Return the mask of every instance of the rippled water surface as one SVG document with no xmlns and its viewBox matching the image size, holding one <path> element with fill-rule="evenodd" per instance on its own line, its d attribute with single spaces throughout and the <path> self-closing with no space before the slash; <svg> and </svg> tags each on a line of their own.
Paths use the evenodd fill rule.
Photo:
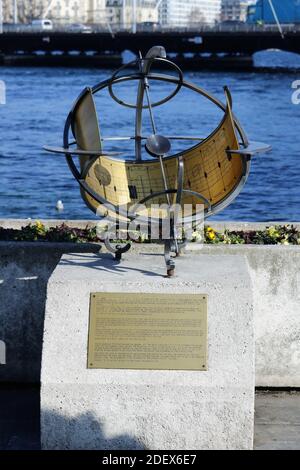
<svg viewBox="0 0 300 470">
<path fill-rule="evenodd" d="M 82 69 L 14 68 L 0 67 L 0 79 L 5 81 L 7 90 L 7 104 L 0 106 L 0 126 L 1 131 L 0 152 L 1 177 L 0 194 L 0 218 L 46 218 L 85 219 L 93 216 L 81 200 L 78 187 L 67 167 L 64 157 L 47 154 L 41 149 L 44 144 L 61 145 L 64 121 L 73 101 L 85 85 L 91 86 L 107 77 L 110 71 Z M 186 79 L 208 90 L 223 100 L 223 86 L 228 85 L 233 95 L 234 110 L 251 139 L 270 143 L 273 148 L 272 153 L 254 158 L 251 175 L 242 193 L 232 205 L 216 218 L 224 220 L 265 221 L 300 220 L 299 190 L 300 186 L 300 107 L 292 104 L 292 82 L 300 78 L 300 73 L 276 73 L 186 72 Z M 211 132 L 221 119 L 221 113 L 204 99 L 196 99 L 191 92 L 184 92 L 171 103 L 155 110 L 157 123 L 160 133 L 167 135 L 189 135 L 204 136 Z M 97 98 L 102 136 L 133 135 L 134 114 L 112 103 L 107 92 Z M 133 150 L 125 143 L 106 145 L 106 149 L 121 149 L 128 154 Z M 135 91 L 132 86 L 128 88 L 122 87 L 119 91 L 122 96 L 134 100 Z M 153 83 L 153 98 L 170 90 L 169 85 L 164 85 L 159 91 Z M 60 199 L 64 202 L 65 210 L 61 215 L 55 211 L 56 202 Z M 149 119 L 145 119 L 144 134 L 151 134 Z M 272 63 L 272 53 L 266 58 Z"/>
</svg>

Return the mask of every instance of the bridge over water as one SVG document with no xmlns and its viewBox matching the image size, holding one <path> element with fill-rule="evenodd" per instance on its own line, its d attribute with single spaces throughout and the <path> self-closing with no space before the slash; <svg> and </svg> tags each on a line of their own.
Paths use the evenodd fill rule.
<svg viewBox="0 0 300 470">
<path fill-rule="evenodd" d="M 238 28 L 212 27 L 195 30 L 182 30 L 138 31 L 135 35 L 127 31 L 115 32 L 96 31 L 89 34 L 66 32 L 61 30 L 40 32 L 26 31 L 16 32 L 12 31 L 3 33 L 0 37 L 0 52 L 4 63 L 23 63 L 27 59 L 49 65 L 85 64 L 106 65 L 115 65 L 122 60 L 120 55 L 125 51 L 130 51 L 136 55 L 140 50 L 144 53 L 154 45 L 162 45 L 179 63 L 197 67 L 207 64 L 218 66 L 234 65 L 242 67 L 251 66 L 253 53 L 270 49 L 278 49 L 291 52 L 300 53 L 300 25 L 290 25 L 283 27 L 284 37 L 282 37 L 275 26 L 265 27 L 245 26 Z"/>
</svg>

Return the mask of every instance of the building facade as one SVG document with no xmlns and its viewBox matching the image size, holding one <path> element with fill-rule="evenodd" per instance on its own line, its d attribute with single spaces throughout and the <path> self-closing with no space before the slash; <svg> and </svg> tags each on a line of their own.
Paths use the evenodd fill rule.
<svg viewBox="0 0 300 470">
<path fill-rule="evenodd" d="M 255 3 L 255 0 L 222 0 L 221 11 L 221 21 L 239 21 L 246 22 L 247 17 L 247 13 L 249 5 Z"/>
<path fill-rule="evenodd" d="M 106 2 L 108 22 L 113 25 L 119 26 L 120 27 L 129 28 L 135 19 L 137 24 L 148 23 L 158 23 L 158 8 L 156 8 L 157 0 L 136 0 L 136 7 L 135 12 L 133 6 L 133 0 L 107 0 Z"/>
<path fill-rule="evenodd" d="M 3 19 L 5 23 L 12 23 L 16 18 L 19 23 L 29 23 L 35 19 L 47 18 L 52 20 L 56 23 L 66 24 L 77 23 L 104 23 L 107 21 L 106 0 L 25 0 L 3 0 Z"/>
<path fill-rule="evenodd" d="M 221 12 L 221 0 L 162 0 L 159 9 L 159 22 L 164 26 L 171 26 L 188 27 L 194 24 L 205 23 L 213 24 L 220 20 Z"/>
<path fill-rule="evenodd" d="M 76 23 L 85 23 L 87 19 L 87 0 L 72 0 L 66 1 L 54 0 L 50 5 L 49 2 L 44 2 L 49 5 L 48 7 L 48 12 L 44 15 L 50 19 L 57 23 L 65 24 Z"/>
<path fill-rule="evenodd" d="M 107 21 L 106 0 L 54 0 L 47 16 L 54 21 L 65 24 L 72 23 L 82 23 L 105 24 Z"/>
<path fill-rule="evenodd" d="M 103 24 L 107 23 L 108 19 L 106 4 L 106 0 L 84 0 L 83 3 L 85 3 L 84 8 L 85 8 L 86 20 L 87 23 L 98 24 Z"/>
</svg>

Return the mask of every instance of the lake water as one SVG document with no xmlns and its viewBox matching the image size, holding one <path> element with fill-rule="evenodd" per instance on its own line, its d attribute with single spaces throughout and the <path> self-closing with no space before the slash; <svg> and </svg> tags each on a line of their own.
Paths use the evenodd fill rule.
<svg viewBox="0 0 300 470">
<path fill-rule="evenodd" d="M 0 150 L 1 179 L 0 192 L 0 218 L 44 218 L 83 219 L 92 218 L 92 214 L 81 200 L 78 186 L 68 169 L 64 157 L 47 154 L 42 149 L 43 145 L 61 145 L 63 125 L 73 101 L 85 86 L 92 86 L 109 75 L 111 71 L 82 69 L 18 68 L 0 67 L 0 79 L 6 83 L 6 105 L 0 105 L 0 127 L 1 131 Z M 243 125 L 250 139 L 270 143 L 273 148 L 272 153 L 256 157 L 253 162 L 251 175 L 242 193 L 230 207 L 215 218 L 219 220 L 260 221 L 300 221 L 299 191 L 300 187 L 300 106 L 292 104 L 292 83 L 300 78 L 300 73 L 277 71 L 265 73 L 202 72 L 185 74 L 186 79 L 193 82 L 224 100 L 223 86 L 228 85 L 233 95 L 234 111 Z M 221 118 L 221 113 L 207 101 L 188 92 L 183 92 L 173 102 L 155 109 L 158 131 L 166 135 L 188 135 L 205 136 L 216 127 Z M 111 102 L 107 92 L 96 98 L 103 136 L 133 135 L 134 113 Z M 279 64 L 283 63 L 277 53 L 267 53 L 257 59 L 261 65 Z M 284 55 L 284 65 L 293 67 L 300 64 L 300 58 L 290 55 Z M 121 87 L 120 96 L 134 101 L 135 89 Z M 169 91 L 169 86 L 164 84 L 159 91 L 154 83 L 152 92 L 154 98 Z M 121 149 L 126 152 L 133 152 L 124 142 L 113 146 L 105 145 L 107 150 Z M 57 200 L 62 200 L 66 209 L 59 215 L 55 209 Z M 151 134 L 149 121 L 146 117 L 144 135 Z"/>
</svg>

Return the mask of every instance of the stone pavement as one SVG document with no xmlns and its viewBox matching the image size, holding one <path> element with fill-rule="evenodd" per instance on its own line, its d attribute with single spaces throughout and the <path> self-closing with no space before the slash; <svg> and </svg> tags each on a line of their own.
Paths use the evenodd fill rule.
<svg viewBox="0 0 300 470">
<path fill-rule="evenodd" d="M 282 393 L 257 392 L 256 399 L 255 434 L 255 449 L 260 450 L 300 450 L 300 391 L 296 392 Z"/>
<path fill-rule="evenodd" d="M 258 391 L 256 395 L 255 445 L 255 450 L 300 450 L 300 392 L 264 392 Z M 40 449 L 39 436 L 39 388 L 32 386 L 17 387 L 0 385 L 0 450 L 36 450 Z"/>
</svg>

